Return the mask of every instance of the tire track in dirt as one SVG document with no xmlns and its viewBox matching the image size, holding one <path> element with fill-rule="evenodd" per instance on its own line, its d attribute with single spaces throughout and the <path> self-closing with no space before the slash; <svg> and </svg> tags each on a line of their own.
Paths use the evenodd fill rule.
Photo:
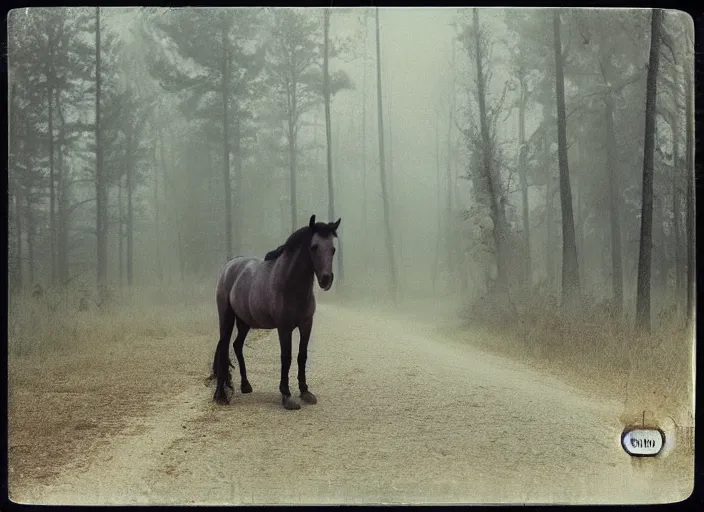
<svg viewBox="0 0 704 512">
<path fill-rule="evenodd" d="M 150 490 L 155 479 L 162 478 L 164 473 L 168 474 L 168 465 L 164 463 L 164 456 L 184 439 L 187 422 L 202 416 L 204 405 L 203 386 L 194 385 L 156 407 L 148 417 L 130 421 L 120 434 L 113 436 L 108 447 L 92 457 L 87 461 L 78 459 L 72 463 L 59 481 L 21 492 L 21 502 L 42 502 L 46 499 L 53 503 L 55 495 L 58 503 L 65 503 L 61 496 L 75 504 L 110 505 L 128 502 L 135 504 L 150 504 Z M 84 488 L 96 499 L 84 501 L 81 495 Z M 118 484 L 129 477 L 129 484 L 124 486 Z M 78 478 L 80 483 L 73 483 Z"/>
</svg>

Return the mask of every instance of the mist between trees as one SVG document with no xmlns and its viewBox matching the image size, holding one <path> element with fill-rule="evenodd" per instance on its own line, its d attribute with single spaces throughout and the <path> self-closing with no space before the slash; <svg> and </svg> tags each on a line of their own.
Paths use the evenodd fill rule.
<svg viewBox="0 0 704 512">
<path fill-rule="evenodd" d="M 106 299 L 95 292 L 139 285 L 177 289 L 186 283 L 213 284 L 222 265 L 236 255 L 264 256 L 315 213 L 319 219 L 342 217 L 334 293 L 352 298 L 452 297 L 473 318 L 525 312 L 536 303 L 594 309 L 621 326 L 691 325 L 694 310 L 693 85 L 693 23 L 684 13 L 673 11 L 587 9 L 343 9 L 291 8 L 179 9 L 72 8 L 13 9 L 9 16 L 10 149 L 9 162 L 9 276 L 12 295 L 74 287 L 84 307 Z"/>
</svg>

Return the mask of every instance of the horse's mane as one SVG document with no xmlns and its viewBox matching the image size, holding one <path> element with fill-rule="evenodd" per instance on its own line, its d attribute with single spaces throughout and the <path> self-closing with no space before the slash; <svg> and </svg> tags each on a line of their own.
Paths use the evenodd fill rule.
<svg viewBox="0 0 704 512">
<path fill-rule="evenodd" d="M 267 253 L 264 258 L 265 261 L 271 261 L 276 259 L 285 252 L 294 250 L 308 240 L 309 240 L 313 233 L 317 233 L 324 237 L 331 236 L 337 237 L 337 233 L 335 227 L 335 223 L 329 223 L 319 222 L 314 224 L 312 231 L 308 225 L 298 229 L 290 235 L 284 244 Z"/>
<path fill-rule="evenodd" d="M 277 248 L 267 253 L 264 258 L 265 261 L 271 261 L 276 259 L 282 254 L 284 249 L 284 245 L 282 245 Z"/>
</svg>

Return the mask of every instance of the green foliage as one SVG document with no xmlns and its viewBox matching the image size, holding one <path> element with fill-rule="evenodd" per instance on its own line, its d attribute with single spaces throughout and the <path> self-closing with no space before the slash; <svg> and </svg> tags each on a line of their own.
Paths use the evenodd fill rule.
<svg viewBox="0 0 704 512">
<path fill-rule="evenodd" d="M 134 185 L 138 183 L 141 176 L 137 171 L 141 163 L 145 162 L 149 156 L 149 150 L 155 142 L 148 139 L 147 134 L 148 121 L 152 114 L 151 104 L 145 104 L 144 99 L 139 97 L 131 87 L 108 96 L 104 109 L 104 113 L 106 121 L 104 128 L 104 145 L 105 173 L 110 184 L 116 184 L 120 178 L 124 176 L 130 168 Z"/>
<path fill-rule="evenodd" d="M 48 167 L 48 109 L 49 93 L 55 110 L 55 91 L 58 91 L 67 114 L 86 105 L 85 93 L 90 91 L 85 85 L 91 78 L 90 44 L 86 42 L 86 36 L 92 29 L 89 13 L 86 9 L 33 8 L 12 10 L 8 20 L 8 45 L 9 75 L 14 94 L 13 106 L 14 112 L 9 135 L 17 140 L 17 154 L 9 173 L 21 168 L 26 187 L 40 186 L 41 173 Z M 65 143 L 76 142 L 85 131 L 90 128 L 71 115 L 63 126 Z"/>
<path fill-rule="evenodd" d="M 323 101 L 323 53 L 324 47 L 321 12 L 311 10 L 291 8 L 280 8 L 271 11 L 268 18 L 269 34 L 266 70 L 269 89 L 276 99 L 275 111 L 280 120 L 291 120 L 296 131 L 300 128 L 300 116 L 319 107 Z M 348 74 L 341 69 L 330 74 L 329 83 L 331 97 L 343 90 L 355 88 Z M 329 48 L 329 58 L 332 59 L 349 51 L 349 46 L 331 37 Z"/>
<path fill-rule="evenodd" d="M 499 123 L 505 121 L 507 116 L 506 100 L 512 84 L 506 83 L 499 94 L 493 94 L 492 71 L 496 64 L 492 56 L 493 41 L 488 29 L 483 23 L 479 23 L 478 45 L 472 22 L 457 20 L 458 39 L 464 48 L 471 64 L 473 83 L 469 104 L 463 111 L 467 123 L 460 128 L 469 157 L 465 178 L 472 182 L 472 200 L 483 207 L 471 214 L 472 218 L 489 214 L 490 201 L 494 200 L 488 188 L 488 181 L 483 169 L 484 152 L 488 152 L 491 163 L 492 180 L 495 185 L 496 199 L 504 208 L 508 189 L 509 167 L 507 159 L 497 134 Z M 480 92 L 475 80 L 477 52 L 482 66 L 485 88 L 486 114 L 489 133 L 489 147 L 486 146 L 481 135 L 479 113 Z"/>
<path fill-rule="evenodd" d="M 152 42 L 147 51 L 147 62 L 151 73 L 165 91 L 179 95 L 182 113 L 189 119 L 204 125 L 223 118 L 223 87 L 227 86 L 228 103 L 235 114 L 251 110 L 255 92 L 261 85 L 259 78 L 264 62 L 265 45 L 258 39 L 262 13 L 260 9 L 232 9 L 222 10 L 195 8 L 180 8 L 149 16 L 146 29 Z"/>
<path fill-rule="evenodd" d="M 296 134 L 300 126 L 300 116 L 322 104 L 322 20 L 317 12 L 292 8 L 281 8 L 272 10 L 270 18 L 270 34 L 266 67 L 270 91 L 274 96 L 277 110 L 281 120 L 288 120 Z"/>
</svg>

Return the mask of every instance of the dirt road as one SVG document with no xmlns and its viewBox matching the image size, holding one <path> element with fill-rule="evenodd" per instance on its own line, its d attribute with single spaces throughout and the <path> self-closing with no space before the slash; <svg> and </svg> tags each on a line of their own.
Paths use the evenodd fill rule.
<svg viewBox="0 0 704 512">
<path fill-rule="evenodd" d="M 674 501 L 686 498 L 691 491 L 692 471 L 667 469 L 667 458 L 633 460 L 620 448 L 619 404 L 599 400 L 521 365 L 443 338 L 428 325 L 382 314 L 364 315 L 350 308 L 320 304 L 309 350 L 308 383 L 320 401 L 296 411 L 283 410 L 278 392 L 279 354 L 275 331 L 253 342 L 245 351 L 253 394 L 236 393 L 229 406 L 216 406 L 211 400 L 213 389 L 191 374 L 144 417 L 100 448 L 75 458 L 53 481 L 31 486 L 11 485 L 11 498 L 17 501 L 51 504 L 200 504 L 299 503 L 504 503 L 508 502 L 629 503 Z M 201 368 L 212 352 L 212 339 L 195 362 Z M 295 356 L 290 386 L 295 393 Z M 233 377 L 238 391 L 239 377 L 234 370 Z"/>
</svg>

